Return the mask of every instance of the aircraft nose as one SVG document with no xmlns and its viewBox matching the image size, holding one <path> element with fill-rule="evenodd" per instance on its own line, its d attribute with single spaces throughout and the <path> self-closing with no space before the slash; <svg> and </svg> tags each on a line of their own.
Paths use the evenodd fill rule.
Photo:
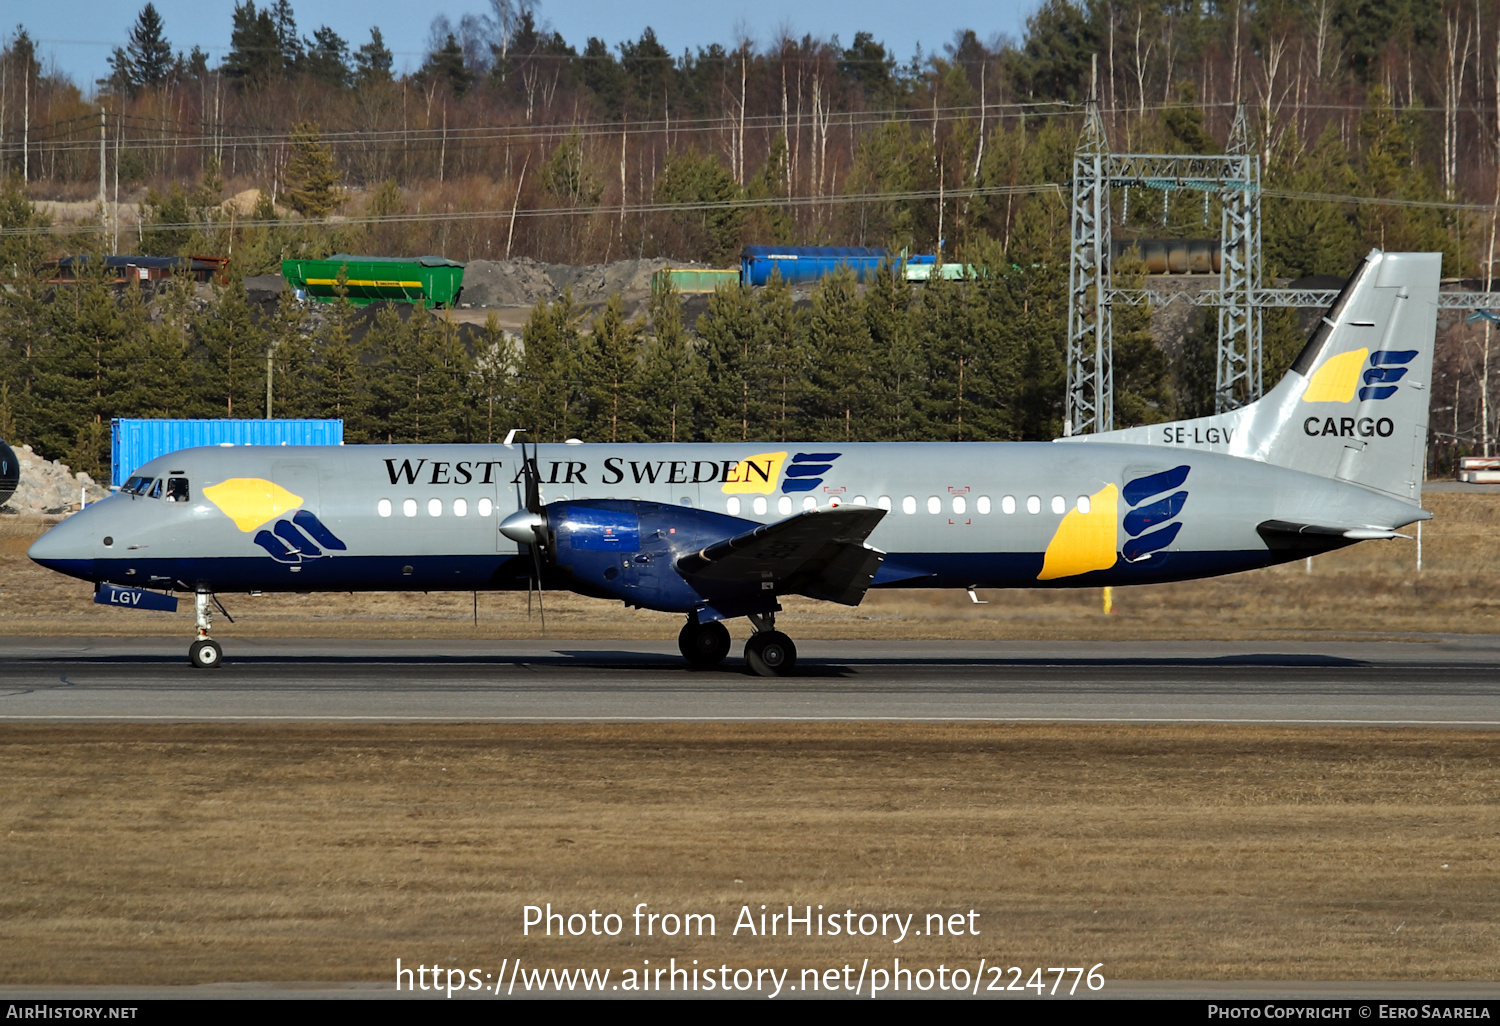
<svg viewBox="0 0 1500 1026">
<path fill-rule="evenodd" d="M 78 514 L 52 528 L 35 541 L 28 551 L 29 558 L 45 568 L 86 580 L 92 580 L 94 565 L 91 533 L 88 526 L 81 522 L 86 514 Z"/>
</svg>

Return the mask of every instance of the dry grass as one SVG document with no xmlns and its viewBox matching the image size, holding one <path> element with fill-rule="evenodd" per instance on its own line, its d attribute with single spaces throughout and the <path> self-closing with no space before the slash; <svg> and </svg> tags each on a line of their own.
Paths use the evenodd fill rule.
<svg viewBox="0 0 1500 1026">
<path fill-rule="evenodd" d="M 1328 637 L 1342 634 L 1420 632 L 1500 633 L 1500 530 L 1500 496 L 1433 493 L 1425 499 L 1436 518 L 1424 527 L 1424 571 L 1416 574 L 1414 542 L 1368 542 L 1315 558 L 1311 575 L 1303 562 L 1207 581 L 1115 589 L 1115 616 L 1102 617 L 1099 589 L 998 591 L 981 594 L 990 604 L 974 606 L 961 591 L 872 592 L 858 609 L 795 599 L 787 601 L 787 628 L 798 638 L 1111 639 L 1210 639 Z M 223 596 L 239 623 L 219 626 L 223 636 L 364 636 L 503 639 L 538 637 L 540 623 L 527 617 L 525 594 L 481 593 L 477 627 L 471 593 Z M 176 616 L 93 606 L 90 586 L 43 570 L 26 561 L 24 551 L 45 523 L 4 517 L 0 522 L 0 633 L 19 635 L 188 636 L 191 604 Z M 679 616 L 624 609 L 617 603 L 548 594 L 548 635 L 555 638 L 671 639 L 681 625 Z"/>
<path fill-rule="evenodd" d="M 395 961 L 495 969 L 506 956 L 548 965 L 638 966 L 675 956 L 736 965 L 833 966 L 900 955 L 904 964 L 1104 965 L 1109 979 L 1494 979 L 1500 967 L 1500 762 L 1493 735 L 1469 732 L 1003 725 L 657 725 L 251 726 L 0 726 L 0 878 L 3 984 L 392 979 Z M 910 939 L 898 948 L 877 939 L 729 937 L 742 904 L 907 913 L 980 911 L 980 937 Z M 704 940 L 522 938 L 522 905 L 627 913 L 640 900 L 659 911 L 716 913 L 720 936 Z"/>
</svg>

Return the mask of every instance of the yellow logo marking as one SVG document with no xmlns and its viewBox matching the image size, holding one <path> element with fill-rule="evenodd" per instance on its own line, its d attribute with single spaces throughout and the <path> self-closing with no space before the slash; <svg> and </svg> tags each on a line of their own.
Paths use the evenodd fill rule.
<svg viewBox="0 0 1500 1026">
<path fill-rule="evenodd" d="M 1112 568 L 1117 559 L 1118 489 L 1111 483 L 1090 497 L 1089 512 L 1083 513 L 1074 508 L 1064 516 L 1045 552 L 1044 565 L 1037 579 L 1048 580 Z"/>
<path fill-rule="evenodd" d="M 1361 371 L 1368 354 L 1367 348 L 1361 348 L 1329 358 L 1311 377 L 1303 399 L 1307 402 L 1347 403 L 1353 400 Z"/>
<path fill-rule="evenodd" d="M 252 478 L 234 478 L 203 489 L 204 496 L 231 518 L 242 532 L 248 533 L 301 505 L 304 500 L 271 481 Z"/>
<path fill-rule="evenodd" d="M 725 477 L 721 490 L 725 494 L 745 494 L 754 493 L 769 494 L 775 490 L 782 467 L 788 455 L 786 451 L 751 456 L 734 465 Z"/>
</svg>

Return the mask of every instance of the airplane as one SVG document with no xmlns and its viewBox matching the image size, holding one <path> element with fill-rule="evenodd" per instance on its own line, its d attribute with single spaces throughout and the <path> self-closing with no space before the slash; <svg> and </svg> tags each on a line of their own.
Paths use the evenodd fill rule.
<svg viewBox="0 0 1500 1026">
<path fill-rule="evenodd" d="M 58 524 L 29 548 L 35 563 L 96 584 L 95 601 L 138 609 L 176 609 L 176 591 L 194 595 L 197 631 L 188 656 L 197 667 L 219 666 L 223 650 L 210 636 L 212 607 L 229 592 L 559 589 L 685 616 L 678 647 L 692 668 L 718 667 L 732 647 L 725 621 L 745 616 L 752 628 L 743 656 L 754 674 L 779 677 L 794 671 L 797 647 L 775 624 L 783 596 L 800 595 L 855 606 L 873 588 L 1099 587 L 1177 581 L 1266 567 L 1370 539 L 1401 538 L 1400 528 L 1432 516 L 1420 507 L 1441 255 L 1375 251 L 1364 259 L 1283 379 L 1260 400 L 1213 416 L 1032 443 L 534 444 L 512 433 L 503 444 L 192 448 L 155 459 L 137 470 L 121 491 Z"/>
</svg>

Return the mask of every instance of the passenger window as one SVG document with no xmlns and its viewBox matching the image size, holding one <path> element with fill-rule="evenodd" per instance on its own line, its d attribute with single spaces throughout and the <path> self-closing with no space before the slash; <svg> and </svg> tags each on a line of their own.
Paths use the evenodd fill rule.
<svg viewBox="0 0 1500 1026">
<path fill-rule="evenodd" d="M 914 496 L 907 495 L 902 499 L 902 509 L 904 514 L 911 515 L 916 513 L 916 500 Z"/>
<path fill-rule="evenodd" d="M 892 509 L 892 500 L 890 496 L 882 495 L 877 499 L 877 506 L 881 509 L 888 512 Z"/>
<path fill-rule="evenodd" d="M 190 501 L 189 479 L 182 477 L 168 478 L 167 497 L 168 502 L 186 502 Z"/>
<path fill-rule="evenodd" d="M 851 500 L 853 504 L 862 506 L 867 505 L 865 496 L 857 495 Z"/>
<path fill-rule="evenodd" d="M 767 500 L 762 496 L 757 496 L 752 502 L 752 508 L 755 515 L 760 516 L 765 514 L 767 509 Z"/>
<path fill-rule="evenodd" d="M 952 500 L 952 510 L 955 515 L 963 515 L 966 511 L 966 499 L 962 496 L 955 496 Z"/>
<path fill-rule="evenodd" d="M 1034 515 L 1040 513 L 1041 507 L 1041 501 L 1038 496 L 1032 495 L 1027 498 L 1027 512 Z"/>
<path fill-rule="evenodd" d="M 929 514 L 935 515 L 941 513 L 942 504 L 940 499 L 935 496 L 930 496 L 927 502 L 927 507 Z"/>
<path fill-rule="evenodd" d="M 160 499 L 162 496 L 162 483 L 161 479 L 156 479 L 153 483 L 148 494 L 152 499 Z"/>
<path fill-rule="evenodd" d="M 389 518 L 392 513 L 392 502 L 387 498 L 381 498 L 377 504 L 377 511 L 379 516 L 383 518 Z"/>
<path fill-rule="evenodd" d="M 454 517 L 466 517 L 468 510 L 467 500 L 462 498 L 454 499 L 452 505 Z"/>
<path fill-rule="evenodd" d="M 726 505 L 727 513 L 732 516 L 737 516 L 740 514 L 741 504 L 739 497 L 731 496 L 727 501 Z"/>
<path fill-rule="evenodd" d="M 803 499 L 802 505 L 802 509 L 806 511 L 815 509 L 817 506 L 817 501 L 813 496 L 808 496 Z"/>
<path fill-rule="evenodd" d="M 1057 515 L 1061 515 L 1065 513 L 1067 504 L 1065 499 L 1061 495 L 1052 497 L 1051 508 L 1053 513 Z"/>
<path fill-rule="evenodd" d="M 1016 508 L 1016 502 L 1013 496 L 1007 495 L 1002 497 L 1001 504 L 1002 512 L 1007 515 L 1015 514 Z"/>
<path fill-rule="evenodd" d="M 417 503 L 415 499 L 411 498 L 403 499 L 402 510 L 405 517 L 415 517 L 417 513 Z"/>
<path fill-rule="evenodd" d="M 1089 514 L 1091 510 L 1091 500 L 1089 496 L 1078 496 L 1076 506 L 1077 511 L 1082 514 Z"/>
<path fill-rule="evenodd" d="M 790 514 L 792 510 L 792 501 L 790 497 L 786 496 L 782 496 L 778 501 L 777 507 L 780 515 L 785 516 Z"/>
<path fill-rule="evenodd" d="M 976 506 L 978 513 L 982 515 L 988 515 L 991 511 L 991 499 L 987 496 L 981 496 L 977 499 Z"/>
<path fill-rule="evenodd" d="M 430 517 L 438 517 L 442 516 L 443 506 L 441 499 L 433 498 L 428 501 L 427 510 Z"/>
<path fill-rule="evenodd" d="M 493 511 L 493 504 L 488 497 L 479 499 L 477 507 L 478 514 L 482 517 L 490 517 Z"/>
</svg>

